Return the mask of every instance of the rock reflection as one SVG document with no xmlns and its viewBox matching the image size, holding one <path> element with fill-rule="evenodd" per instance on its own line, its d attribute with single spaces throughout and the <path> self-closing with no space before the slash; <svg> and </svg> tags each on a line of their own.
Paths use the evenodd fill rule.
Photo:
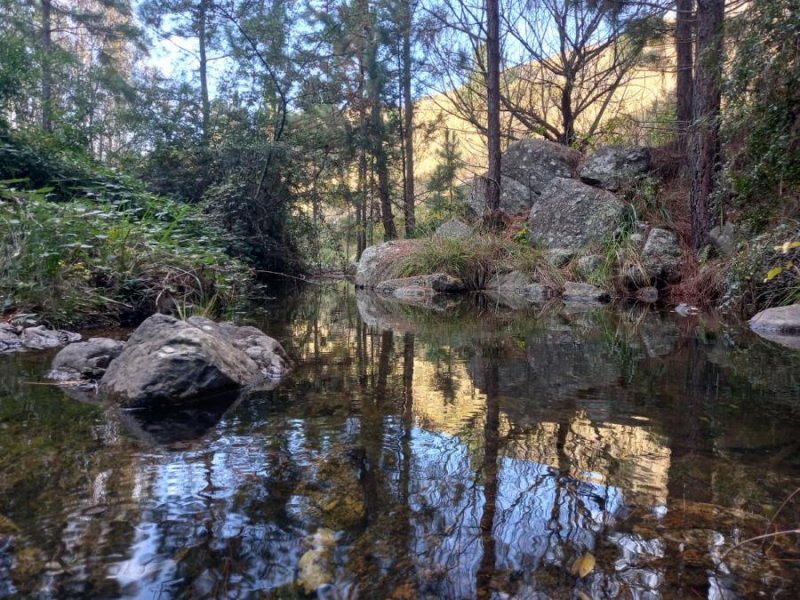
<svg viewBox="0 0 800 600">
<path fill-rule="evenodd" d="M 557 305 L 511 312 L 498 302 L 467 301 L 447 309 L 386 304 L 345 287 L 317 287 L 269 306 L 261 326 L 286 345 L 298 366 L 284 385 L 172 415 L 129 413 L 120 427 L 99 407 L 72 402 L 55 389 L 21 385 L 47 366 L 0 361 L 0 380 L 10 382 L 0 396 L 0 527 L 0 595 L 68 597 L 303 597 L 314 591 L 323 598 L 648 598 L 749 596 L 759 589 L 776 597 L 796 597 L 800 578 L 787 560 L 800 556 L 792 540 L 780 540 L 766 555 L 760 547 L 746 547 L 722 556 L 736 541 L 764 530 L 765 518 L 800 481 L 800 458 L 795 450 L 798 414 L 788 409 L 796 394 L 786 356 L 777 380 L 757 376 L 773 355 L 760 355 L 765 344 L 701 321 L 680 321 L 655 313 L 563 310 Z M 592 568 L 580 577 L 573 565 L 589 554 Z M 796 505 L 781 513 L 787 523 L 798 520 Z"/>
</svg>

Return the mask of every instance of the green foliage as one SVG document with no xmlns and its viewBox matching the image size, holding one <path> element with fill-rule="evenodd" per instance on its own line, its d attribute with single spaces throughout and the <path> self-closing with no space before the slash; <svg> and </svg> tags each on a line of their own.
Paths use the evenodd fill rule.
<svg viewBox="0 0 800 600">
<path fill-rule="evenodd" d="M 728 183 L 742 201 L 759 201 L 768 193 L 784 193 L 800 184 L 800 64 L 797 58 L 797 39 L 800 32 L 800 12 L 793 0 L 756 0 L 727 21 L 726 28 L 735 44 L 735 52 L 725 83 L 727 106 L 723 125 L 730 157 L 727 172 Z"/>
<path fill-rule="evenodd" d="M 49 199 L 52 189 L 24 190 L 18 182 L 0 182 L 0 293 L 4 311 L 34 312 L 46 321 L 57 324 L 96 321 L 101 314 L 108 320 L 140 318 L 158 310 L 191 310 L 195 307 L 219 308 L 234 301 L 249 279 L 248 269 L 225 254 L 227 240 L 199 209 L 140 192 L 130 192 L 130 197 L 120 201 L 118 192 L 106 195 L 103 189 L 70 202 L 54 202 Z"/>
</svg>

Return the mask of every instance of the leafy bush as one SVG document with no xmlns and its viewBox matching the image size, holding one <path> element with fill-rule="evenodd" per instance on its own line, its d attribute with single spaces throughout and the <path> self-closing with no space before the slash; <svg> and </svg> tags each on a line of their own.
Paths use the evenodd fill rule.
<svg viewBox="0 0 800 600">
<path fill-rule="evenodd" d="M 53 188 L 21 189 L 22 181 L 0 181 L 0 298 L 4 311 L 33 311 L 42 319 L 55 324 L 95 321 L 102 315 L 107 320 L 137 319 L 159 310 L 218 309 L 234 300 L 251 277 L 248 269 L 225 254 L 227 239 L 200 209 L 129 189 L 106 191 L 102 188 L 70 202 L 51 201 Z"/>
</svg>

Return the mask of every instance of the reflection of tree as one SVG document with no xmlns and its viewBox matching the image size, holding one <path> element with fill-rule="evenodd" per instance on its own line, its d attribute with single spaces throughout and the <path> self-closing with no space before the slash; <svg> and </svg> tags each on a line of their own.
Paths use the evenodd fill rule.
<svg viewBox="0 0 800 600">
<path fill-rule="evenodd" d="M 497 358 L 492 348 L 487 354 L 485 368 L 486 415 L 484 429 L 483 491 L 484 497 L 483 509 L 480 521 L 480 532 L 483 549 L 482 558 L 476 576 L 476 587 L 478 598 L 485 599 L 491 596 L 490 583 L 495 570 L 496 559 L 494 529 L 494 522 L 497 506 L 499 467 L 498 463 L 499 447 L 500 408 L 498 391 L 499 383 Z"/>
</svg>

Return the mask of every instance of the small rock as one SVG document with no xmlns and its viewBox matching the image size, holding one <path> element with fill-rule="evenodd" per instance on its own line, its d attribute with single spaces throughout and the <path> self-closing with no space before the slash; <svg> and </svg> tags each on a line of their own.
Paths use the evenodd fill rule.
<svg viewBox="0 0 800 600">
<path fill-rule="evenodd" d="M 658 301 L 659 295 L 658 289 L 649 285 L 648 287 L 644 287 L 637 290 L 635 295 L 635 299 L 640 302 L 645 303 L 654 303 Z"/>
<path fill-rule="evenodd" d="M 25 347 L 31 349 L 45 349 L 58 347 L 81 340 L 82 336 L 76 333 L 59 330 L 51 330 L 42 325 L 38 326 L 25 328 L 22 332 L 20 336 L 22 342 Z"/>
<path fill-rule="evenodd" d="M 333 553 L 336 543 L 336 533 L 328 528 L 321 528 L 305 541 L 311 547 L 301 557 L 298 563 L 298 584 L 302 587 L 306 594 L 311 594 L 324 585 L 332 583 L 334 579 Z"/>
<path fill-rule="evenodd" d="M 435 237 L 442 238 L 461 239 L 470 237 L 473 232 L 471 227 L 459 219 L 452 219 L 438 226 L 434 234 Z"/>
<path fill-rule="evenodd" d="M 111 361 L 118 357 L 124 347 L 124 343 L 120 341 L 102 337 L 100 338 L 91 338 L 87 341 L 71 344 L 62 349 L 53 360 L 52 369 L 48 375 L 50 379 L 65 381 L 87 380 L 94 381 L 98 380 L 102 377 Z"/>
<path fill-rule="evenodd" d="M 458 293 L 466 290 L 466 286 L 462 280 L 458 278 L 445 273 L 438 273 L 430 276 L 430 285 L 434 291 L 446 293 Z"/>
<path fill-rule="evenodd" d="M 736 252 L 735 231 L 733 224 L 730 221 L 721 226 L 715 226 L 709 233 L 709 238 L 713 246 L 721 256 L 731 256 Z"/>
<path fill-rule="evenodd" d="M 611 299 L 608 292 L 602 289 L 592 285 L 584 283 L 568 282 L 564 286 L 564 290 L 562 297 L 565 301 L 574 302 L 607 302 Z"/>
<path fill-rule="evenodd" d="M 677 283 L 681 278 L 681 262 L 682 252 L 675 233 L 664 229 L 655 228 L 650 231 L 642 253 L 642 261 L 647 275 L 656 282 L 669 283 Z"/>
<path fill-rule="evenodd" d="M 596 152 L 588 157 L 580 170 L 580 178 L 585 183 L 598 186 L 611 191 L 617 191 L 627 182 L 642 174 L 647 173 L 650 167 L 651 156 L 649 150 L 643 147 L 628 147 L 613 145 L 600 147 Z"/>
<path fill-rule="evenodd" d="M 23 343 L 20 338 L 18 329 L 13 325 L 6 323 L 0 323 L 0 353 L 13 352 L 23 348 Z"/>
<path fill-rule="evenodd" d="M 672 310 L 676 313 L 684 317 L 700 313 L 700 309 L 697 307 L 689 305 L 685 303 L 681 303 Z"/>
<path fill-rule="evenodd" d="M 590 276 L 594 273 L 604 264 L 605 260 L 603 256 L 595 254 L 592 254 L 581 257 L 577 262 L 577 266 L 578 272 L 582 277 L 586 278 Z"/>
<path fill-rule="evenodd" d="M 568 264 L 575 256 L 575 251 L 573 250 L 559 248 L 555 248 L 547 251 L 545 254 L 545 259 L 548 263 L 557 268 L 560 268 Z"/>
<path fill-rule="evenodd" d="M 557 291 L 552 288 L 546 286 L 538 283 L 532 283 L 523 287 L 521 293 L 528 301 L 535 303 L 541 303 L 557 296 Z"/>
</svg>

